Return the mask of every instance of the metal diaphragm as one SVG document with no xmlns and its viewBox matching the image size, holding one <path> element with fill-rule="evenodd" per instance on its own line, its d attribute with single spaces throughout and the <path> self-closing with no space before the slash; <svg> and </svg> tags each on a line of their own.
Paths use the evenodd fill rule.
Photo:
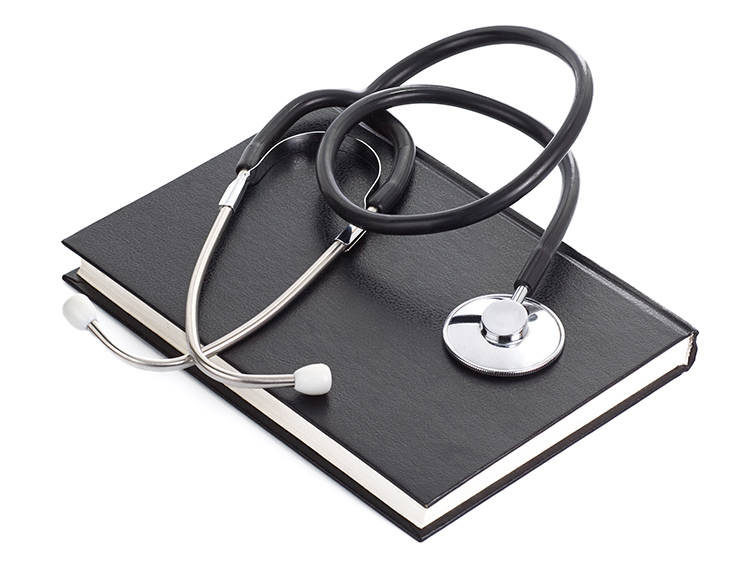
<svg viewBox="0 0 750 583">
<path fill-rule="evenodd" d="M 564 329 L 560 320 L 549 308 L 533 300 L 525 299 L 522 303 L 514 301 L 508 294 L 495 294 L 474 298 L 459 305 L 447 318 L 443 328 L 443 336 L 446 347 L 453 356 L 470 369 L 486 374 L 501 376 L 520 376 L 538 371 L 553 362 L 562 352 L 565 339 Z"/>
</svg>

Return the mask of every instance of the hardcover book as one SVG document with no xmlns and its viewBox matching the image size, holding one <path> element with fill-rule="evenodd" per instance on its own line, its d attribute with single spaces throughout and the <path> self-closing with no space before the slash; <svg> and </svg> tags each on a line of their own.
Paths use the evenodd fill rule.
<svg viewBox="0 0 750 583">
<path fill-rule="evenodd" d="M 232 389 L 205 377 L 193 367 L 188 371 L 419 541 L 427 537 L 692 366 L 697 330 L 563 243 L 533 298 L 552 308 L 565 325 L 566 345 L 557 362 L 533 375 L 512 378 L 488 376 L 473 372 L 452 358 L 442 343 L 442 326 L 447 315 L 461 302 L 480 295 L 511 292 L 514 281 L 542 230 L 511 209 L 466 229 L 434 235 L 401 237 L 367 234 L 273 322 L 219 356 L 227 365 L 244 372 L 287 373 L 312 362 L 326 362 L 333 372 L 333 389 L 323 397 L 303 396 L 289 389 L 268 390 Z M 184 303 L 193 266 L 245 143 L 239 145 L 63 241 L 81 258 L 81 267 L 64 278 L 168 356 L 184 351 Z M 202 293 L 200 320 L 204 344 L 216 339 L 265 308 L 317 259 L 345 225 L 327 206 L 317 188 L 314 150 L 281 158 L 243 200 L 212 263 Z M 417 213 L 451 208 L 485 194 L 480 189 L 421 151 L 410 186 L 396 213 Z M 361 200 L 372 178 L 372 170 L 353 153 L 341 152 L 338 170 L 347 193 Z M 387 172 L 393 157 L 388 142 L 364 126 L 354 132 L 376 150 Z M 330 111 L 308 115 L 292 132 L 324 129 L 334 114 Z"/>
</svg>

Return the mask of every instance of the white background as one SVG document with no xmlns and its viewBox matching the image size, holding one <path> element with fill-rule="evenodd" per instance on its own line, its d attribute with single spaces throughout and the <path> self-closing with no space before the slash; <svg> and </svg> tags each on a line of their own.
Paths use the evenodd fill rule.
<svg viewBox="0 0 750 583">
<path fill-rule="evenodd" d="M 0 580 L 7 581 L 374 581 L 389 580 L 472 581 L 748 581 L 748 377 L 747 257 L 748 51 L 745 10 L 738 2 L 461 2 L 423 7 L 407 2 L 265 2 L 143 2 L 111 3 L 73 1 L 5 3 L 0 11 L 3 292 L 7 302 L 2 338 L 3 388 L 0 394 Z M 588 60 L 595 78 L 595 99 L 588 123 L 574 148 L 583 176 L 581 202 L 566 242 L 689 321 L 700 330 L 698 359 L 692 370 L 420 545 L 185 374 L 150 375 L 118 363 L 87 334 L 74 332 L 62 318 L 60 306 L 70 292 L 59 278 L 78 263 L 59 241 L 253 134 L 284 102 L 314 88 L 363 88 L 391 64 L 424 45 L 464 29 L 497 24 L 524 25 L 544 30 L 571 44 Z M 525 110 L 556 129 L 573 95 L 567 68 L 549 55 L 522 48 L 494 46 L 441 65 L 416 79 L 481 91 Z M 498 187 L 524 166 L 537 149 L 497 124 L 466 114 L 412 105 L 401 114 L 420 146 L 489 190 Z M 541 224 L 551 216 L 560 182 L 556 174 L 520 207 Z M 114 334 L 136 348 L 124 331 Z"/>
</svg>

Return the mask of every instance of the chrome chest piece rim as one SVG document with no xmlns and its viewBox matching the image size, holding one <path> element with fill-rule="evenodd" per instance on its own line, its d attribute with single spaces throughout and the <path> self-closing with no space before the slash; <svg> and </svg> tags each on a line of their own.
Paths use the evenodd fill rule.
<svg viewBox="0 0 750 583">
<path fill-rule="evenodd" d="M 518 376 L 533 373 L 552 363 L 562 352 L 565 339 L 564 328 L 559 318 L 548 307 L 528 298 L 519 303 L 506 294 L 494 294 L 471 299 L 458 306 L 447 318 L 443 328 L 443 339 L 448 350 L 456 359 L 469 368 L 481 373 L 499 376 Z"/>
</svg>

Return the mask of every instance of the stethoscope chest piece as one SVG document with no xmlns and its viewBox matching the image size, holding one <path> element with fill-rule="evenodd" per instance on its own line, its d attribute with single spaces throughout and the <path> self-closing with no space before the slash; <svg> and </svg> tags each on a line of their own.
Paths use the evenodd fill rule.
<svg viewBox="0 0 750 583">
<path fill-rule="evenodd" d="M 565 339 L 564 329 L 560 320 L 549 308 L 533 300 L 527 299 L 520 301 L 507 294 L 493 294 L 479 297 L 466 301 L 453 310 L 446 320 L 443 329 L 443 339 L 448 350 L 456 359 L 469 368 L 481 373 L 500 376 L 520 376 L 538 371 L 554 361 L 561 353 Z"/>
</svg>

